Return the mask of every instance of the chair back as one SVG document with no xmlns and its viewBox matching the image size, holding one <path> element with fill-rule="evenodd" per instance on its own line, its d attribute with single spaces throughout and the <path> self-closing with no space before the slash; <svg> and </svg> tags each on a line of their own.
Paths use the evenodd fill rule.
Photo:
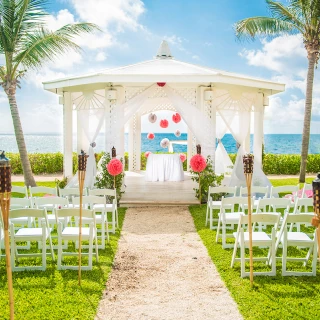
<svg viewBox="0 0 320 320">
<path fill-rule="evenodd" d="M 278 213 L 257 213 L 252 215 L 251 216 L 251 222 L 254 223 L 262 223 L 266 225 L 272 225 L 277 226 L 280 220 L 280 214 Z M 240 224 L 248 224 L 248 215 L 244 215 L 240 217 Z"/>
<path fill-rule="evenodd" d="M 15 209 L 32 208 L 32 206 L 33 208 L 31 199 L 25 198 L 11 198 L 10 201 L 10 209 Z"/>
<path fill-rule="evenodd" d="M 50 194 L 48 195 L 58 196 L 57 189 L 58 188 L 44 187 L 46 186 L 33 187 L 29 186 L 30 197 L 35 197 L 35 194 Z"/>
<path fill-rule="evenodd" d="M 224 193 L 229 195 L 227 196 L 236 196 L 237 188 L 238 187 L 232 187 L 220 186 L 216 187 L 210 186 L 209 187 L 208 195 L 215 194 Z"/>
<path fill-rule="evenodd" d="M 237 205 L 239 206 L 238 209 L 239 212 L 243 212 L 244 210 L 245 205 L 248 205 L 248 199 L 245 197 L 240 197 L 236 196 L 238 197 L 222 197 L 221 202 L 221 207 L 220 211 L 222 212 L 226 210 L 230 210 L 234 212 L 235 210 L 235 206 Z"/>
<path fill-rule="evenodd" d="M 296 214 L 300 214 L 303 212 L 308 212 L 308 208 L 313 208 L 313 199 L 311 198 L 297 198 L 296 200 L 294 209 L 293 213 Z"/>
<path fill-rule="evenodd" d="M 43 197 L 39 198 L 34 198 L 34 202 L 37 209 L 38 208 L 42 206 L 51 205 L 54 207 L 62 206 L 68 206 L 69 204 L 68 200 L 66 198 L 58 197 Z"/>
<path fill-rule="evenodd" d="M 269 192 L 269 188 L 268 186 L 264 187 L 260 186 L 252 186 L 251 189 L 251 196 L 255 196 L 257 200 L 257 198 L 265 198 L 268 196 Z M 240 196 L 247 196 L 248 194 L 248 188 L 246 187 L 240 187 Z"/>
<path fill-rule="evenodd" d="M 258 203 L 256 212 L 258 213 L 261 212 L 276 212 L 278 208 L 279 209 L 284 209 L 288 211 L 290 210 L 291 200 L 287 198 L 261 198 Z"/>
<path fill-rule="evenodd" d="M 270 193 L 270 197 L 278 196 L 279 193 L 284 193 L 291 194 L 299 191 L 299 184 L 297 185 L 292 185 L 278 186 L 276 187 L 272 186 L 271 189 Z"/>
<path fill-rule="evenodd" d="M 55 209 L 55 213 L 57 218 L 75 217 L 79 217 L 80 215 L 80 209 L 78 208 L 63 208 L 61 209 Z M 82 209 L 82 216 L 88 218 L 93 218 L 95 221 L 95 215 L 94 215 L 92 210 L 84 209 Z"/>
<path fill-rule="evenodd" d="M 28 191 L 26 186 L 18 186 L 12 185 L 12 187 L 11 192 L 14 193 L 18 193 L 24 195 L 24 197 L 28 198 Z"/>
<path fill-rule="evenodd" d="M 306 191 L 308 191 L 313 190 L 312 185 L 313 184 L 310 184 L 304 183 L 303 190 L 302 188 L 302 193 L 301 197 L 304 198 L 308 198 L 308 194 L 307 196 Z"/>
<path fill-rule="evenodd" d="M 290 214 L 291 213 L 287 214 L 286 215 L 284 219 L 284 224 L 287 224 L 296 223 L 310 225 L 313 217 L 314 217 L 314 214 L 312 213 L 291 214 Z"/>
<path fill-rule="evenodd" d="M 45 209 L 26 208 L 22 209 L 14 209 L 9 211 L 9 218 L 11 219 L 25 217 L 42 218 L 46 218 L 46 209 Z"/>
<path fill-rule="evenodd" d="M 90 196 L 83 196 L 82 199 L 82 203 L 85 207 L 85 205 L 89 205 L 91 209 L 94 204 L 102 204 L 106 205 L 106 199 L 105 197 L 89 195 Z M 73 197 L 72 200 L 74 206 L 79 205 L 80 205 L 80 197 Z"/>
<path fill-rule="evenodd" d="M 80 196 L 80 192 L 79 188 L 65 188 L 63 189 L 59 188 L 59 196 L 62 197 L 63 197 Z M 87 190 L 88 189 L 84 188 L 83 193 L 83 195 L 87 195 Z"/>
</svg>

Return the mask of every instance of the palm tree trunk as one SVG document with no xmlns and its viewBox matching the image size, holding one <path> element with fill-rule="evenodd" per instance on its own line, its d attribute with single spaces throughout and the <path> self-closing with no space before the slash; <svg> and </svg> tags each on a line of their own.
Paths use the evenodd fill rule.
<svg viewBox="0 0 320 320">
<path fill-rule="evenodd" d="M 22 128 L 18 109 L 15 94 L 15 89 L 5 90 L 7 94 L 9 102 L 12 117 L 14 128 L 17 143 L 23 170 L 24 178 L 26 186 L 36 186 L 36 183 L 34 179 L 29 160 L 26 147 L 24 136 Z"/>
<path fill-rule="evenodd" d="M 311 117 L 312 107 L 313 84 L 314 80 L 314 74 L 316 59 L 316 53 L 313 52 L 308 54 L 308 68 L 307 79 L 306 94 L 305 107 L 304 120 L 302 140 L 301 159 L 300 171 L 300 175 L 299 179 L 300 183 L 304 183 L 305 181 L 306 170 L 308 153 L 310 134 Z"/>
</svg>

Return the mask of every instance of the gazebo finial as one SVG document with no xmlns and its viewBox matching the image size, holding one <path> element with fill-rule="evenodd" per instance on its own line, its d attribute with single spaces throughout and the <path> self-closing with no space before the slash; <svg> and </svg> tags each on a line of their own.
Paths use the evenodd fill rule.
<svg viewBox="0 0 320 320">
<path fill-rule="evenodd" d="M 171 59 L 174 57 L 171 54 L 171 53 L 168 42 L 165 40 L 164 39 L 161 43 L 156 56 L 157 59 Z"/>
</svg>

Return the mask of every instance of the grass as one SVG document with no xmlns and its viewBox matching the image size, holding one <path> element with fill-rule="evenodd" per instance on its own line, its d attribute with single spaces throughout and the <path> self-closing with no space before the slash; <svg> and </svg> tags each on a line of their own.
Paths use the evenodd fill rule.
<svg viewBox="0 0 320 320">
<path fill-rule="evenodd" d="M 57 271 L 57 261 L 53 262 L 48 255 L 47 262 L 47 270 L 43 272 L 41 271 L 35 271 L 13 272 L 13 281 L 15 305 L 15 319 L 33 320 L 74 319 L 94 319 L 100 299 L 112 267 L 113 260 L 115 255 L 125 214 L 125 208 L 119 208 L 119 224 L 120 230 L 117 230 L 115 234 L 110 234 L 110 243 L 106 245 L 106 250 L 99 249 L 99 263 L 95 263 L 95 258 L 93 258 L 93 267 L 92 271 L 82 271 L 82 286 L 78 287 L 78 276 L 77 271 L 67 270 Z M 9 319 L 9 312 L 7 282 L 5 259 L 1 257 L 0 264 L 0 319 Z M 41 183 L 37 185 L 51 186 L 55 186 L 54 182 L 49 182 Z M 22 262 L 28 261 L 23 259 Z M 29 263 L 33 263 L 31 259 Z"/>
<path fill-rule="evenodd" d="M 249 278 L 240 278 L 240 263 L 236 261 L 235 266 L 232 270 L 230 266 L 233 249 L 223 249 L 220 238 L 218 245 L 215 241 L 216 231 L 208 229 L 205 225 L 206 205 L 201 206 L 191 206 L 189 209 L 194 220 L 197 231 L 208 251 L 208 253 L 235 301 L 244 319 L 309 319 L 319 319 L 320 305 L 319 306 L 320 294 L 320 269 L 318 266 L 316 277 L 296 277 L 290 276 L 286 277 L 282 277 L 281 272 L 281 261 L 277 262 L 277 274 L 275 277 L 259 276 L 254 277 L 254 288 L 250 289 L 250 283 Z M 272 179 L 271 181 L 274 186 L 297 184 L 299 179 Z M 292 262 L 288 264 L 288 268 L 301 271 L 306 269 L 300 264 Z M 289 252 L 296 256 L 305 256 L 306 253 L 294 248 L 289 248 Z M 254 270 L 258 271 L 267 270 L 265 264 L 254 262 Z M 266 249 L 254 248 L 254 255 L 265 253 Z M 308 271 L 312 270 L 309 259 Z M 278 256 L 281 256 L 281 249 L 279 249 Z M 247 270 L 249 270 L 249 264 L 247 264 Z"/>
</svg>

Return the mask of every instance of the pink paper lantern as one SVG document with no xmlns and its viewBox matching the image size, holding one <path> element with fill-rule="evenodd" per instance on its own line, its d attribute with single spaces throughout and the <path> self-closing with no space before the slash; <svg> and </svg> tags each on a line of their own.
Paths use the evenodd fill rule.
<svg viewBox="0 0 320 320">
<path fill-rule="evenodd" d="M 123 170 L 123 165 L 121 161 L 115 158 L 114 157 L 106 166 L 108 171 L 110 175 L 115 176 L 121 174 Z"/>
<path fill-rule="evenodd" d="M 147 139 L 152 140 L 156 137 L 155 136 L 154 133 L 148 133 L 147 138 Z"/>
<path fill-rule="evenodd" d="M 184 153 L 180 153 L 179 155 L 180 159 L 182 162 L 186 161 L 187 157 Z"/>
<path fill-rule="evenodd" d="M 164 119 L 160 121 L 160 127 L 163 128 L 167 128 L 169 124 L 168 121 L 169 120 Z"/>
<path fill-rule="evenodd" d="M 149 122 L 151 123 L 155 123 L 157 119 L 157 116 L 155 114 L 151 113 L 150 113 L 148 117 Z"/>
<path fill-rule="evenodd" d="M 193 171 L 198 172 L 202 172 L 206 167 L 206 162 L 205 158 L 201 155 L 199 154 L 195 154 L 190 160 L 190 165 Z"/>
<path fill-rule="evenodd" d="M 176 130 L 174 134 L 175 134 L 176 137 L 180 137 L 181 135 L 181 134 L 180 130 Z"/>
<path fill-rule="evenodd" d="M 181 117 L 179 113 L 175 113 L 177 114 L 173 114 L 172 118 L 173 122 L 178 123 L 181 121 Z"/>
<path fill-rule="evenodd" d="M 148 158 L 151 153 L 152 155 L 152 152 L 151 151 L 147 151 L 146 153 L 145 151 L 145 157 Z"/>
</svg>

